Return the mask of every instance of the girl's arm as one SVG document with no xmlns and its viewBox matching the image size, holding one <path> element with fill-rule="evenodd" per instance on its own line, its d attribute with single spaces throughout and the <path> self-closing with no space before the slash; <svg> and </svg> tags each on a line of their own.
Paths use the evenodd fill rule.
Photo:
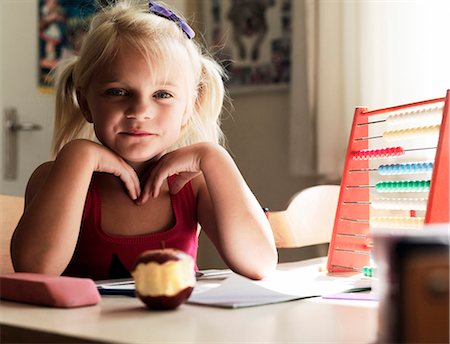
<svg viewBox="0 0 450 344">
<path fill-rule="evenodd" d="M 57 275 L 61 274 L 67 266 L 73 254 L 78 237 L 87 193 L 93 172 L 100 171 L 112 173 L 120 177 L 124 182 L 132 198 L 137 198 L 139 194 L 139 182 L 132 168 L 112 152 L 105 148 L 93 142 L 85 140 L 75 140 L 66 145 L 58 155 L 55 161 L 41 165 L 33 174 L 28 184 L 25 197 L 25 209 L 13 235 L 11 246 L 11 254 L 15 270 L 50 274 Z"/>
<path fill-rule="evenodd" d="M 166 155 L 152 173 L 149 182 L 150 187 L 144 191 L 144 194 L 149 192 L 157 195 L 161 182 L 171 174 L 179 173 L 178 181 L 170 191 L 175 193 L 190 179 L 202 172 L 203 176 L 199 184 L 198 211 L 200 224 L 214 244 L 229 267 L 238 273 L 253 279 L 261 279 L 276 267 L 277 259 L 277 254 L 270 225 L 261 207 L 247 185 L 230 155 L 221 146 L 207 143 L 201 143 L 179 149 Z"/>
</svg>

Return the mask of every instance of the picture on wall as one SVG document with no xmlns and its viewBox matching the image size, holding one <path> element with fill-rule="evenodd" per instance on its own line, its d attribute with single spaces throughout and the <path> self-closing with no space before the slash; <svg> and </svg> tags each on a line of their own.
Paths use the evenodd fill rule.
<svg viewBox="0 0 450 344">
<path fill-rule="evenodd" d="M 272 85 L 277 84 L 284 85 L 290 83 L 291 47 L 291 12 L 292 0 L 210 0 L 203 2 L 207 35 L 206 39 L 215 56 L 227 69 L 229 76 L 228 85 L 232 88 L 245 88 L 249 86 Z"/>
<path fill-rule="evenodd" d="M 51 72 L 60 60 L 72 56 L 77 53 L 81 45 L 83 37 L 89 26 L 89 21 L 96 8 L 95 5 L 96 0 L 39 0 L 38 22 L 39 46 L 39 88 L 44 91 L 52 90 L 54 82 L 54 78 Z"/>
</svg>

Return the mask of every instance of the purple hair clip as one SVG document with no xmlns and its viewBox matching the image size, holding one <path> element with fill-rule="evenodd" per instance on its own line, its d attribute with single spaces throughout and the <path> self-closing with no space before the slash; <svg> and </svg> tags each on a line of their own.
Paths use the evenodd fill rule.
<svg viewBox="0 0 450 344">
<path fill-rule="evenodd" d="M 182 30 L 187 36 L 190 40 L 191 39 L 195 36 L 195 32 L 192 29 L 186 22 L 171 11 L 167 9 L 162 6 L 150 1 L 149 4 L 149 11 L 154 14 L 163 17 L 172 21 L 178 24 Z"/>
</svg>

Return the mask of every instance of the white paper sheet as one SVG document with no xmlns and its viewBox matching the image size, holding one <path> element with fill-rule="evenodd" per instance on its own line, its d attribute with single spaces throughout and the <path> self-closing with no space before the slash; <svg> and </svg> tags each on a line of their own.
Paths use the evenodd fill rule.
<svg viewBox="0 0 450 344">
<path fill-rule="evenodd" d="M 230 276 L 217 287 L 207 288 L 208 284 L 199 284 L 195 289 L 188 301 L 189 303 L 229 308 L 234 308 L 247 307 L 275 303 L 348 291 L 357 288 L 370 288 L 370 279 L 364 278 L 359 275 L 347 277 L 337 277 L 328 275 L 318 271 L 317 266 L 312 266 L 290 271 L 285 271 L 277 270 L 269 277 L 261 281 L 254 281 L 236 274 Z"/>
</svg>

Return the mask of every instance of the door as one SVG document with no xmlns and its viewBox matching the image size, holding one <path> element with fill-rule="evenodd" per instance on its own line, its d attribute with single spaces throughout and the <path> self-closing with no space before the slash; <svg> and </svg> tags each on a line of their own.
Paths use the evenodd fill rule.
<svg viewBox="0 0 450 344">
<path fill-rule="evenodd" d="M 40 92 L 38 85 L 38 0 L 0 0 L 0 115 L 2 126 L 0 133 L 1 160 L 0 165 L 0 193 L 14 195 L 24 195 L 26 184 L 33 170 L 43 162 L 49 160 L 53 125 L 54 101 L 54 95 Z M 19 121 L 14 135 L 17 140 L 17 169 L 16 176 L 5 169 L 6 148 L 10 145 L 5 139 L 5 117 L 8 109 L 15 109 Z M 40 126 L 41 130 L 20 130 L 20 123 L 23 129 L 35 129 L 28 124 L 36 124 Z M 10 175 L 5 179 L 5 173 Z"/>
</svg>

